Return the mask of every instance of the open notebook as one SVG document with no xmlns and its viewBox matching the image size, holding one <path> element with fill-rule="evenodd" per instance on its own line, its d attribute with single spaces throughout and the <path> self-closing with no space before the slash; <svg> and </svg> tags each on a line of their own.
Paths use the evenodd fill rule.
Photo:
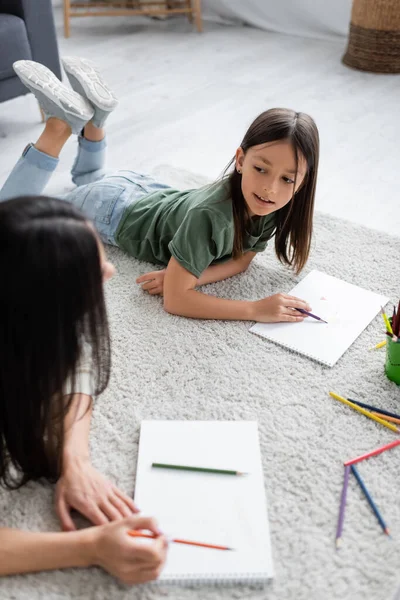
<svg viewBox="0 0 400 600">
<path fill-rule="evenodd" d="M 288 294 L 307 301 L 312 308 L 312 313 L 326 320 L 329 324 L 325 324 L 308 317 L 298 323 L 257 323 L 251 327 L 250 331 L 307 356 L 328 366 L 333 366 L 378 313 L 381 306 L 385 306 L 389 299 L 377 294 L 318 271 L 313 270 L 297 285 Z"/>
<path fill-rule="evenodd" d="M 264 582 L 273 576 L 269 528 L 257 426 L 257 422 L 235 421 L 142 421 L 141 428 L 135 494 L 135 501 L 143 513 L 154 516 L 164 532 L 172 537 L 231 547 L 235 551 L 226 551 L 170 543 L 167 562 L 159 581 L 187 583 Z M 152 468 L 153 462 L 223 469 L 246 472 L 247 476 L 237 476 L 208 473 L 167 470 Z"/>
</svg>

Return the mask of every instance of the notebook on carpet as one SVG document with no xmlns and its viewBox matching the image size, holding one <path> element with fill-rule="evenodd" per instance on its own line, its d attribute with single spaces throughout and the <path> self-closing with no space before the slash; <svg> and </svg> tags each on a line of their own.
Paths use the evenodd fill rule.
<svg viewBox="0 0 400 600">
<path fill-rule="evenodd" d="M 328 366 L 333 366 L 374 318 L 380 310 L 380 306 L 385 306 L 389 299 L 381 295 L 364 289 L 313 269 L 298 285 L 290 291 L 289 295 L 295 296 L 308 302 L 312 308 L 312 313 L 327 321 L 326 324 L 309 317 L 298 323 L 257 323 L 251 327 L 250 331 L 322 363 Z"/>
<path fill-rule="evenodd" d="M 143 421 L 141 426 L 135 492 L 135 501 L 144 514 L 154 516 L 162 530 L 170 537 L 233 548 L 229 551 L 174 543 L 170 543 L 166 565 L 158 581 L 174 583 L 192 583 L 265 582 L 273 576 L 270 536 L 257 423 L 248 421 Z M 152 467 L 153 463 L 238 471 L 247 475 L 235 475 Z"/>
</svg>

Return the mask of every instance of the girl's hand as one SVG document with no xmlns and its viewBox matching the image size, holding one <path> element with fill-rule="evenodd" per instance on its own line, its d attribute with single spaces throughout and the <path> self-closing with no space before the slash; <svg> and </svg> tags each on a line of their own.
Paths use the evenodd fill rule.
<svg viewBox="0 0 400 600">
<path fill-rule="evenodd" d="M 155 271 L 147 273 L 137 278 L 136 283 L 143 284 L 142 289 L 152 295 L 156 295 L 158 294 L 163 295 L 164 279 L 166 268 L 161 270 Z"/>
<path fill-rule="evenodd" d="M 139 512 L 132 499 L 121 491 L 93 467 L 88 458 L 76 456 L 68 459 L 64 467 L 63 472 L 56 486 L 56 497 L 55 504 L 57 513 L 64 531 L 74 531 L 76 527 L 70 515 L 71 510 L 75 509 L 96 525 L 102 525 L 112 521 L 120 520 Z"/>
<path fill-rule="evenodd" d="M 253 306 L 253 319 L 259 322 L 301 322 L 306 316 L 294 310 L 292 310 L 298 307 L 311 312 L 311 308 L 308 303 L 298 298 L 281 293 L 279 293 L 258 301 L 254 301 Z"/>
<path fill-rule="evenodd" d="M 136 516 L 125 519 L 117 523 L 111 523 L 102 527 L 90 528 L 92 555 L 89 562 L 93 565 L 100 566 L 125 584 L 135 584 L 142 583 L 156 579 L 160 574 L 165 562 L 168 543 L 162 535 L 153 519 L 145 517 Z M 135 538 L 128 535 L 128 531 L 133 529 L 140 530 L 149 530 L 159 536 L 154 539 Z"/>
</svg>

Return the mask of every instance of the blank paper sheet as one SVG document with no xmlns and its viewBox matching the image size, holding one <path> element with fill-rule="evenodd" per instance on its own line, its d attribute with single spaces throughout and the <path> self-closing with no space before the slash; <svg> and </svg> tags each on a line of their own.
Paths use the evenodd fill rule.
<svg viewBox="0 0 400 600">
<path fill-rule="evenodd" d="M 162 530 L 173 537 L 232 547 L 234 551 L 225 551 L 170 543 L 167 563 L 160 579 L 164 581 L 267 581 L 273 574 L 269 529 L 257 424 L 256 422 L 217 421 L 142 421 L 141 429 L 135 495 L 135 501 L 144 514 L 156 517 Z M 152 462 L 215 468 L 246 472 L 246 477 L 208 473 L 168 470 L 152 468 Z"/>
</svg>

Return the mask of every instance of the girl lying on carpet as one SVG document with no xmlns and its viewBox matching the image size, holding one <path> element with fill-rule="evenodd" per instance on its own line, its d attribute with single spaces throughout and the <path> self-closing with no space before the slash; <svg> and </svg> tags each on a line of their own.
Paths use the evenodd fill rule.
<svg viewBox="0 0 400 600">
<path fill-rule="evenodd" d="M 60 200 L 41 197 L 21 197 L 0 203 L 0 267 L 2 284 L 0 298 L 0 483 L 13 490 L 33 480 L 45 478 L 56 483 L 56 506 L 63 528 L 70 533 L 38 533 L 0 527 L 0 575 L 70 567 L 98 565 L 127 583 L 141 583 L 157 577 L 165 559 L 166 543 L 153 520 L 138 515 L 133 501 L 92 467 L 89 458 L 88 439 L 93 397 L 103 391 L 108 383 L 110 367 L 110 344 L 102 284 L 112 276 L 114 268 L 106 259 L 103 246 L 93 227 L 76 207 Z M 129 529 L 149 529 L 159 537 L 145 546 L 127 534 Z M 76 509 L 98 526 L 76 531 L 70 515 L 70 509 Z"/>
<path fill-rule="evenodd" d="M 275 236 L 275 251 L 280 261 L 293 267 L 298 272 L 303 268 L 309 255 L 319 154 L 319 138 L 315 123 L 308 115 L 285 109 L 271 109 L 258 116 L 248 129 L 231 163 L 235 166 L 229 176 L 196 190 L 177 191 L 144 175 L 129 171 L 120 171 L 107 176 L 103 170 L 105 159 L 105 141 L 104 122 L 118 102 L 92 65 L 83 59 L 65 58 L 63 64 L 74 90 L 66 87 L 43 65 L 30 61 L 18 61 L 13 67 L 21 80 L 35 95 L 48 118 L 44 131 L 35 145 L 27 146 L 0 193 L 2 199 L 26 193 L 40 194 L 58 163 L 58 155 L 72 132 L 78 134 L 79 151 L 71 172 L 78 187 L 64 198 L 82 209 L 95 225 L 103 241 L 118 246 L 135 258 L 166 266 L 166 268 L 143 275 L 136 280 L 151 294 L 163 294 L 165 310 L 173 314 L 197 318 L 254 320 L 259 322 L 300 321 L 305 317 L 294 308 L 311 309 L 308 304 L 300 299 L 280 293 L 255 301 L 239 301 L 215 297 L 196 290 L 198 286 L 222 280 L 245 271 L 256 254 L 264 250 L 269 240 Z"/>
</svg>

